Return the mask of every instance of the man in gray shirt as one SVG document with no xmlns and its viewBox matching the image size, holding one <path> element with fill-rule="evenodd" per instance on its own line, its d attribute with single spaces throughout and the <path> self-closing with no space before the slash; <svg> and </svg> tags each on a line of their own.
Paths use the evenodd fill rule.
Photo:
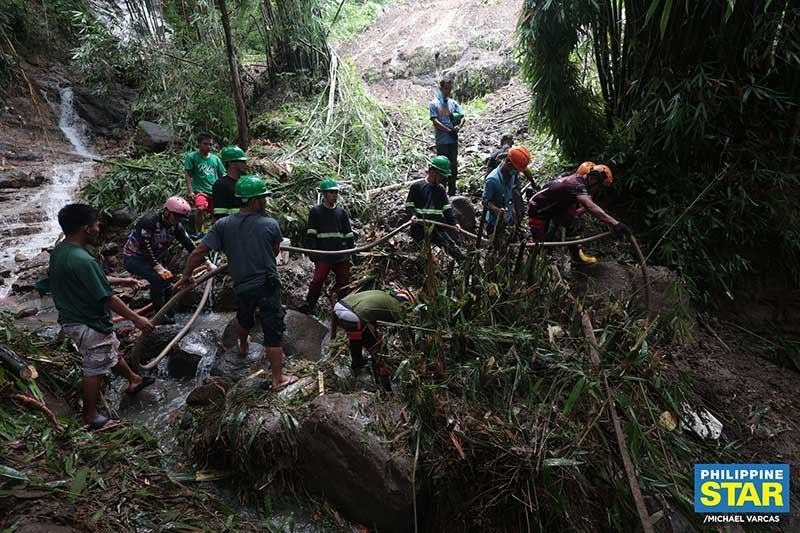
<svg viewBox="0 0 800 533">
<path fill-rule="evenodd" d="M 284 375 L 282 371 L 283 353 L 281 342 L 285 327 L 284 320 L 285 312 L 281 304 L 281 287 L 277 272 L 276 259 L 282 237 L 278 224 L 275 220 L 265 215 L 267 191 L 265 181 L 255 176 L 243 176 L 236 181 L 235 195 L 243 202 L 240 212 L 218 220 L 187 260 L 182 277 L 186 284 L 193 284 L 192 271 L 204 261 L 209 250 L 222 250 L 227 255 L 237 301 L 237 314 L 240 355 L 246 356 L 249 350 L 249 332 L 255 324 L 255 311 L 260 308 L 265 351 L 272 370 L 272 388 L 276 391 L 281 390 L 297 380 L 296 376 Z"/>
</svg>

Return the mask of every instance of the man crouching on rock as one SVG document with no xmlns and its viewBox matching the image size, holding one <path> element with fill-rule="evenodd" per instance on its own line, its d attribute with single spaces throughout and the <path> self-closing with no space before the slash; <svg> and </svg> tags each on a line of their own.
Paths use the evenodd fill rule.
<svg viewBox="0 0 800 533">
<path fill-rule="evenodd" d="M 209 250 L 222 250 L 226 254 L 237 300 L 238 339 L 240 355 L 246 356 L 249 350 L 249 332 L 255 324 L 255 310 L 260 309 L 266 355 L 271 365 L 273 390 L 278 391 L 297 381 L 296 377 L 283 374 L 282 367 L 283 361 L 282 336 L 285 328 L 284 319 L 285 312 L 281 304 L 281 287 L 277 271 L 276 258 L 282 238 L 280 229 L 276 221 L 265 214 L 267 191 L 265 181 L 255 176 L 243 176 L 236 181 L 235 196 L 243 202 L 239 212 L 218 220 L 188 258 L 183 272 L 182 283 L 189 285 L 195 283 L 192 274 L 194 269 L 203 263 Z"/>
<path fill-rule="evenodd" d="M 118 353 L 119 342 L 113 330 L 111 311 L 115 312 L 129 320 L 144 333 L 150 333 L 155 327 L 148 319 L 134 312 L 112 292 L 110 284 L 138 284 L 133 278 L 107 278 L 98 263 L 85 249 L 85 245 L 96 243 L 99 233 L 99 218 L 96 210 L 87 204 L 69 204 L 58 212 L 58 222 L 66 238 L 54 248 L 50 256 L 49 271 L 49 283 L 63 332 L 74 341 L 83 358 L 83 402 L 82 421 L 92 430 L 109 429 L 119 423 L 97 412 L 97 399 L 105 376 L 111 370 L 127 379 L 129 383 L 126 393 L 134 394 L 154 382 L 153 378 L 140 376 L 132 371 L 125 360 Z"/>
</svg>

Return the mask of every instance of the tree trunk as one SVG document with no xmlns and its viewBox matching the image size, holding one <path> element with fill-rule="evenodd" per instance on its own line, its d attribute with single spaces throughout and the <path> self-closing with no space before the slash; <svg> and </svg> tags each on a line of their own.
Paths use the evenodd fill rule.
<svg viewBox="0 0 800 533">
<path fill-rule="evenodd" d="M 4 367 L 14 375 L 24 380 L 33 380 L 38 378 L 38 374 L 34 366 L 30 364 L 14 352 L 0 343 L 0 366 Z"/>
<path fill-rule="evenodd" d="M 231 79 L 233 87 L 233 95 L 236 108 L 237 122 L 239 137 L 238 145 L 244 150 L 247 150 L 249 143 L 248 118 L 243 96 L 243 92 L 239 73 L 238 62 L 236 56 L 230 28 L 230 23 L 226 4 L 226 0 L 216 0 L 221 13 L 221 19 L 224 31 L 229 65 L 231 73 Z"/>
</svg>

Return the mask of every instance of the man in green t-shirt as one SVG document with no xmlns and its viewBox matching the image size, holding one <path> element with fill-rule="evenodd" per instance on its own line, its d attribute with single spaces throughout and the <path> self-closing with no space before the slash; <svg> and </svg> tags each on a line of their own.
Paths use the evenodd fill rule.
<svg viewBox="0 0 800 533">
<path fill-rule="evenodd" d="M 214 137 L 207 133 L 200 133 L 198 137 L 198 150 L 187 153 L 184 162 L 185 177 L 187 190 L 187 199 L 194 204 L 196 209 L 195 216 L 195 232 L 202 233 L 206 213 L 213 213 L 212 188 L 217 179 L 225 175 L 225 168 L 219 157 L 210 153 Z"/>
<path fill-rule="evenodd" d="M 392 322 L 399 320 L 404 314 L 402 304 L 416 304 L 416 297 L 407 289 L 399 289 L 389 292 L 378 290 L 371 290 L 354 293 L 341 297 L 334 307 L 334 313 L 337 321 L 346 332 L 351 356 L 351 369 L 354 373 L 370 361 L 374 378 L 377 384 L 387 391 L 391 390 L 390 372 L 380 356 L 383 341 L 378 330 L 378 321 Z M 371 358 L 365 358 L 362 353 L 365 347 Z"/>
<path fill-rule="evenodd" d="M 126 393 L 134 394 L 154 382 L 153 378 L 145 378 L 133 372 L 118 352 L 119 342 L 113 331 L 111 315 L 111 310 L 134 323 L 136 327 L 146 334 L 155 328 L 149 320 L 133 311 L 113 293 L 109 283 L 122 284 L 138 284 L 134 278 L 107 278 L 97 262 L 85 249 L 86 244 L 95 242 L 99 233 L 99 216 L 95 209 L 85 204 L 69 204 L 59 211 L 58 220 L 66 238 L 51 253 L 49 267 L 49 285 L 64 333 L 72 339 L 83 357 L 83 404 L 82 421 L 92 430 L 109 428 L 118 423 L 97 412 L 97 400 L 103 380 L 110 369 L 126 378 L 129 383 Z"/>
</svg>

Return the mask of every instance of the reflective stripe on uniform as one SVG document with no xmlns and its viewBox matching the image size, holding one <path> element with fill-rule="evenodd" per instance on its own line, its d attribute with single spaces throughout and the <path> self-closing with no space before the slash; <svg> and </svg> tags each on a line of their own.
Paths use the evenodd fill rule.
<svg viewBox="0 0 800 533">
<path fill-rule="evenodd" d="M 317 234 L 317 230 L 312 228 L 308 228 L 310 229 L 307 229 L 307 234 L 311 234 L 315 235 Z"/>
<path fill-rule="evenodd" d="M 436 215 L 442 215 L 443 213 L 443 209 L 423 208 L 416 208 L 416 211 L 421 214 Z"/>
<path fill-rule="evenodd" d="M 342 233 L 338 232 L 331 232 L 327 233 L 321 233 L 317 234 L 317 238 L 319 239 L 332 238 L 345 238 L 345 237 Z"/>
<path fill-rule="evenodd" d="M 212 210 L 214 214 L 224 214 L 226 215 L 235 214 L 239 212 L 239 208 L 220 208 L 216 207 Z"/>
</svg>

